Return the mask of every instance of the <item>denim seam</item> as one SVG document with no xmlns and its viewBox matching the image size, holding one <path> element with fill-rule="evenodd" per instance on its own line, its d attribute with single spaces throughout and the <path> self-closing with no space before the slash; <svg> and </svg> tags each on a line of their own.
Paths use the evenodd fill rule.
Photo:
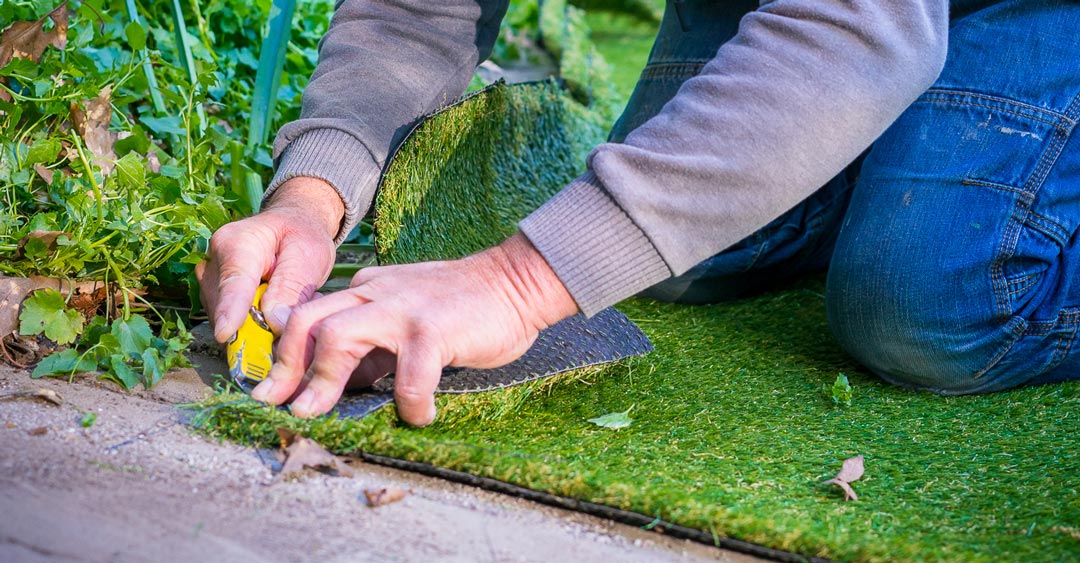
<svg viewBox="0 0 1080 563">
<path fill-rule="evenodd" d="M 1037 193 L 1055 163 L 1060 155 L 1065 144 L 1069 137 L 1069 130 L 1057 129 L 1051 137 L 1050 143 L 1044 150 L 1039 162 L 1022 189 L 1033 194 Z"/>
<path fill-rule="evenodd" d="M 969 177 L 960 181 L 964 185 L 981 186 L 1016 193 L 1024 197 L 1031 198 L 1032 194 L 1026 192 L 1019 188 L 986 180 Z"/>
<path fill-rule="evenodd" d="M 973 181 L 967 183 L 1005 189 L 1021 193 L 1016 205 L 1021 210 L 1025 221 L 1019 222 L 1015 211 L 1010 219 L 1007 231 L 992 266 L 992 278 L 996 302 L 998 298 L 999 281 L 1006 281 L 1001 267 L 1006 259 L 1005 246 L 1009 246 L 1009 257 L 1014 253 L 1020 231 L 1025 224 L 1058 240 L 1058 236 L 1046 231 L 1059 229 L 1068 234 L 1058 223 L 1034 211 L 1033 204 L 1035 195 L 1059 157 L 1070 136 L 1074 133 L 1075 119 L 1080 113 L 1080 92 L 1073 98 L 1063 117 L 1070 127 L 1056 126 L 1050 143 L 1044 150 L 1035 169 L 1020 190 L 987 182 Z M 1053 343 L 1054 352 L 1043 369 L 1042 374 L 1054 369 L 1068 356 L 1074 344 L 1080 324 L 1080 307 L 1063 307 L 1053 321 L 1029 321 L 1019 316 L 1013 316 L 1009 321 L 1015 337 L 1000 349 L 987 366 L 975 374 L 976 379 L 987 373 L 1025 336 L 1047 336 L 1060 329 L 1062 333 L 1055 337 Z M 1017 238 L 1013 240 L 1011 230 L 1017 231 Z M 1017 324 L 1023 327 L 1017 335 Z"/>
<path fill-rule="evenodd" d="M 1063 307 L 1057 320 L 1059 325 L 1080 328 L 1080 307 L 1076 306 L 1071 307 Z"/>
<path fill-rule="evenodd" d="M 984 367 L 973 374 L 973 379 L 978 379 L 988 372 L 1001 361 L 1004 357 L 1019 341 L 1026 331 L 1028 324 L 1026 320 L 1018 316 L 1013 316 L 1007 322 L 1009 331 L 1012 333 L 1013 337 L 1003 344 Z"/>
<path fill-rule="evenodd" d="M 1055 344 L 1056 351 L 1050 362 L 1044 372 L 1048 371 L 1055 368 L 1059 364 L 1067 357 L 1075 340 L 1077 329 L 1073 325 L 1071 328 L 1059 336 Z"/>
<path fill-rule="evenodd" d="M 639 80 L 647 79 L 677 77 L 692 77 L 698 75 L 704 67 L 704 64 L 666 64 L 654 66 L 646 67 L 640 75 Z"/>
<path fill-rule="evenodd" d="M 644 80 L 678 79 L 681 80 L 685 79 L 687 80 L 696 76 L 696 74 L 692 74 L 677 72 L 658 72 L 656 73 L 644 73 L 639 77 L 639 81 Z"/>
<path fill-rule="evenodd" d="M 997 103 L 1014 106 L 1028 110 L 1032 112 L 1046 114 L 1056 118 L 1063 119 L 1071 123 L 1069 125 L 1075 125 L 1075 119 L 1070 116 L 1068 108 L 1065 112 L 1059 112 L 1049 109 L 1029 104 L 1015 99 L 1009 98 L 971 91 L 952 89 L 931 88 L 926 92 L 929 94 L 939 94 L 943 96 L 949 96 L 975 98 Z"/>
<path fill-rule="evenodd" d="M 1031 287 L 1036 284 L 1041 277 L 1039 274 L 1033 273 L 1011 281 L 1006 280 L 1007 290 L 1011 298 L 1012 298 L 1024 292 Z"/>
<path fill-rule="evenodd" d="M 999 315 L 1012 315 L 1011 309 L 1006 275 L 1004 275 L 1003 264 L 1015 254 L 1015 250 L 1027 213 L 1030 209 L 1030 198 L 1019 198 L 1016 203 L 1007 223 L 991 265 L 990 272 L 995 304 Z"/>
<path fill-rule="evenodd" d="M 1067 229 L 1055 221 L 1039 213 L 1031 208 L 1028 218 L 1028 226 L 1035 230 L 1044 234 L 1056 242 L 1061 246 L 1065 246 L 1070 236 Z"/>
<path fill-rule="evenodd" d="M 1030 120 L 1039 122 L 1057 129 L 1068 129 L 1066 127 L 1057 122 L 1049 121 L 1023 112 L 1011 110 L 1003 107 L 949 99 L 936 99 L 932 97 L 924 97 L 924 99 L 919 100 L 915 103 L 947 103 L 955 105 L 960 105 L 976 107 L 980 107 L 1014 115 Z"/>
<path fill-rule="evenodd" d="M 1020 197 L 1017 201 L 991 267 L 991 279 L 994 295 L 995 304 L 1002 315 L 1012 314 L 1011 300 L 1008 290 L 1008 282 L 1003 270 L 1003 264 L 1015 254 L 1017 245 L 1024 226 L 1030 224 L 1029 220 L 1033 211 L 1032 206 L 1035 196 L 1061 153 L 1071 131 L 1056 125 L 1048 145 L 1044 148 L 1035 167 L 1019 191 L 1030 195 Z M 1073 100 L 1068 110 L 1071 113 L 1080 100 L 1080 96 Z"/>
<path fill-rule="evenodd" d="M 1071 102 L 1065 113 L 1065 117 L 1071 121 L 1075 127 L 1077 120 L 1080 119 L 1080 92 L 1078 92 Z"/>
<path fill-rule="evenodd" d="M 959 105 L 966 105 L 1001 111 L 1040 122 L 1059 129 L 1071 130 L 1076 124 L 1076 120 L 1070 111 L 1075 104 L 1075 100 L 1064 114 L 1023 103 L 1019 101 L 1006 98 L 956 90 L 947 90 L 929 89 L 918 101 L 951 103 Z M 978 103 L 969 99 L 974 99 L 985 103 Z"/>
</svg>

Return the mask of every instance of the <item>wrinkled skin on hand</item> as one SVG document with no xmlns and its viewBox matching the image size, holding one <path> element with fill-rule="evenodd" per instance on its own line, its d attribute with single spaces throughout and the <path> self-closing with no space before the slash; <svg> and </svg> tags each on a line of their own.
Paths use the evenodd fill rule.
<svg viewBox="0 0 1080 563">
<path fill-rule="evenodd" d="M 261 306 L 272 329 L 278 334 L 283 328 L 290 308 L 310 300 L 328 277 L 335 259 L 334 239 L 345 209 L 336 191 L 326 183 L 313 178 L 295 178 L 280 187 L 270 204 L 260 214 L 222 226 L 211 238 L 208 259 L 196 267 L 202 301 L 213 323 L 216 341 L 224 343 L 240 327 L 253 300 L 256 288 L 264 279 L 269 283 L 262 300 Z"/>
<path fill-rule="evenodd" d="M 431 423 L 437 414 L 433 396 L 444 366 L 487 368 L 502 366 L 520 357 L 534 341 L 540 330 L 578 311 L 575 303 L 549 266 L 523 235 L 518 234 L 500 245 L 464 259 L 362 269 L 354 278 L 350 288 L 294 307 L 279 341 L 274 365 L 267 379 L 251 392 L 255 399 L 279 405 L 294 397 L 290 406 L 295 415 L 308 418 L 331 410 L 347 385 L 366 386 L 391 371 L 395 371 L 395 398 L 400 418 L 418 427 Z"/>
</svg>

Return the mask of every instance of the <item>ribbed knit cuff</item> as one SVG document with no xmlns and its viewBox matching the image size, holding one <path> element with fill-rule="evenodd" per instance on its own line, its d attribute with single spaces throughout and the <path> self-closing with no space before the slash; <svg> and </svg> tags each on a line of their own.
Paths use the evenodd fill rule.
<svg viewBox="0 0 1080 563">
<path fill-rule="evenodd" d="M 345 208 L 342 224 L 334 242 L 339 245 L 362 218 L 370 207 L 377 187 L 381 169 L 368 149 L 353 136 L 337 129 L 316 129 L 304 133 L 291 142 L 277 159 L 277 169 L 274 177 L 264 195 L 264 206 L 284 182 L 295 177 L 313 177 L 326 181 L 336 190 L 343 201 Z"/>
<path fill-rule="evenodd" d="M 590 316 L 671 276 L 670 270 L 646 235 L 608 194 L 594 174 L 590 172 L 578 178 L 548 202 L 519 223 L 519 227 L 541 254 L 567 288 L 584 314 Z"/>
</svg>

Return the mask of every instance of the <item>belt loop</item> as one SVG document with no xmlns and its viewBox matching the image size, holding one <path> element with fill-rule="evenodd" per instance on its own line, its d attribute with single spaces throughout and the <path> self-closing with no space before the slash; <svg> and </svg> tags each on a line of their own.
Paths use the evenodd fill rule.
<svg viewBox="0 0 1080 563">
<path fill-rule="evenodd" d="M 673 4 L 676 15 L 679 22 L 680 27 L 683 32 L 689 31 L 689 26 L 685 18 L 681 8 L 682 8 L 685 0 L 673 0 Z"/>
</svg>

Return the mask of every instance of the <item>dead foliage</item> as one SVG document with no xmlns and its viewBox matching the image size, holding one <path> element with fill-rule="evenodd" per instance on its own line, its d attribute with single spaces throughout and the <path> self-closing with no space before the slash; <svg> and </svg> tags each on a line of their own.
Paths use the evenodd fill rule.
<svg viewBox="0 0 1080 563">
<path fill-rule="evenodd" d="M 114 151 L 114 146 L 118 138 L 118 134 L 109 130 L 109 126 L 112 116 L 111 93 L 111 86 L 107 86 L 99 92 L 98 97 L 87 101 L 81 105 L 72 101 L 70 107 L 70 115 L 72 124 L 77 132 L 83 139 L 87 148 L 94 156 L 93 162 L 100 168 L 103 175 L 108 176 L 114 170 L 117 156 Z"/>
<path fill-rule="evenodd" d="M 329 452 L 316 442 L 284 428 L 277 429 L 281 444 L 281 450 L 278 455 L 282 458 L 282 468 L 273 479 L 272 483 L 284 480 L 308 468 L 340 476 L 353 477 L 353 470 L 346 464 L 344 459 Z"/>
<path fill-rule="evenodd" d="M 23 398 L 34 399 L 39 399 L 57 406 L 63 405 L 63 400 L 59 394 L 52 390 L 44 388 L 39 388 L 29 391 L 24 391 L 12 392 L 0 395 L 0 399 L 7 400 Z"/>
<path fill-rule="evenodd" d="M 827 484 L 832 484 L 840 487 L 844 492 L 844 500 L 858 500 L 858 496 L 850 485 L 850 483 L 860 479 L 864 473 L 863 454 L 858 456 L 844 460 L 842 467 L 836 477 L 824 482 Z"/>
<path fill-rule="evenodd" d="M 405 498 L 408 494 L 404 489 L 392 486 L 379 489 L 364 489 L 364 495 L 369 506 L 374 508 L 399 501 Z"/>
<path fill-rule="evenodd" d="M 0 67 L 7 65 L 13 58 L 28 59 L 37 63 L 43 55 L 46 48 L 51 45 L 61 50 L 66 49 L 68 23 L 69 17 L 67 0 L 43 17 L 35 21 L 22 21 L 11 24 L 0 36 Z M 51 30 L 45 31 L 46 20 L 51 20 L 54 24 Z"/>
</svg>

